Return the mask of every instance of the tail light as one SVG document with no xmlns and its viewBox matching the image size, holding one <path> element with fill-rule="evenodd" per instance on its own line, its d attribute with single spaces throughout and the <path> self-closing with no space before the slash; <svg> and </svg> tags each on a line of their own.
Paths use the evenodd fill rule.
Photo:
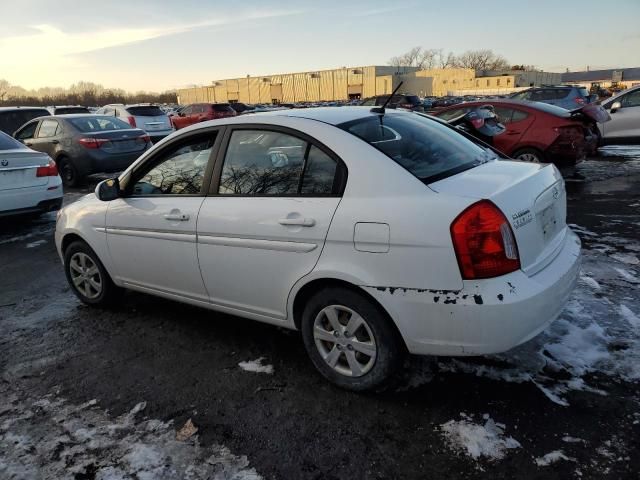
<svg viewBox="0 0 640 480">
<path fill-rule="evenodd" d="M 43 166 L 37 167 L 36 172 L 36 177 L 43 177 L 58 176 L 58 170 L 56 165 L 54 161 L 50 159 L 47 165 Z"/>
<path fill-rule="evenodd" d="M 127 119 L 130 125 L 135 128 L 137 127 L 135 117 L 131 116 L 128 116 Z"/>
<path fill-rule="evenodd" d="M 150 142 L 150 136 L 148 135 L 142 135 L 144 136 L 137 137 L 136 140 L 137 141 L 141 143 L 146 143 Z"/>
<path fill-rule="evenodd" d="M 585 99 L 581 97 L 577 97 L 573 99 L 577 104 L 582 105 L 586 104 L 585 103 Z"/>
<path fill-rule="evenodd" d="M 401 107 L 399 108 L 412 109 L 414 105 L 410 103 L 402 103 L 397 106 Z"/>
<path fill-rule="evenodd" d="M 454 247 L 463 279 L 478 279 L 495 277 L 515 271 L 520 268 L 519 256 L 516 243 L 510 226 L 504 214 L 491 202 L 487 200 L 482 200 L 470 206 L 455 219 L 450 228 Z"/>
<path fill-rule="evenodd" d="M 78 143 L 82 145 L 84 147 L 90 149 L 96 149 L 100 148 L 103 144 L 110 142 L 110 140 L 108 139 L 92 138 L 83 138 L 85 137 L 78 139 Z"/>
</svg>

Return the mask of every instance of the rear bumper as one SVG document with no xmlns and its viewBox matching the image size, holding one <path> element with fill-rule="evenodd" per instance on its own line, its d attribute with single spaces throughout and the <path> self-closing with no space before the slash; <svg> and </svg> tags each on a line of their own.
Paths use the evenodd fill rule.
<svg viewBox="0 0 640 480">
<path fill-rule="evenodd" d="M 561 313 L 577 281 L 580 265 L 580 241 L 574 233 L 568 230 L 563 246 L 553 261 L 542 270 L 530 277 L 520 270 L 497 278 L 475 281 L 464 281 L 463 289 L 457 292 L 428 290 L 363 288 L 380 302 L 395 321 L 411 353 L 423 355 L 451 355 L 464 356 L 497 353 L 508 350 L 538 335 Z"/>
<path fill-rule="evenodd" d="M 10 207 L 3 202 L 2 195 L 0 195 L 0 217 L 37 213 L 59 210 L 61 208 L 63 200 L 62 193 L 62 188 L 58 187 L 53 195 L 50 193 L 55 191 L 41 192 L 38 194 L 30 193 L 21 198 L 22 194 L 14 192 L 14 201 Z M 57 194 L 59 196 L 53 196 Z"/>
<path fill-rule="evenodd" d="M 136 152 L 111 154 L 102 152 L 93 152 L 85 158 L 74 159 L 78 169 L 85 175 L 96 173 L 108 173 L 121 171 L 125 169 L 141 156 L 147 149 Z"/>
</svg>

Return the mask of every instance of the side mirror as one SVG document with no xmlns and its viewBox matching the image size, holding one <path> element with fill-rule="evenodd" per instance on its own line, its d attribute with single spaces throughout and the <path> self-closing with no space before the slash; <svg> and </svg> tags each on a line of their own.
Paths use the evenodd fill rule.
<svg viewBox="0 0 640 480">
<path fill-rule="evenodd" d="M 102 201 L 110 201 L 116 199 L 120 196 L 120 190 L 119 181 L 117 177 L 112 179 L 108 179 L 101 182 L 97 185 L 95 192 L 97 198 Z"/>
<path fill-rule="evenodd" d="M 622 108 L 621 102 L 617 101 L 610 106 L 610 113 L 614 113 L 618 110 Z"/>
</svg>

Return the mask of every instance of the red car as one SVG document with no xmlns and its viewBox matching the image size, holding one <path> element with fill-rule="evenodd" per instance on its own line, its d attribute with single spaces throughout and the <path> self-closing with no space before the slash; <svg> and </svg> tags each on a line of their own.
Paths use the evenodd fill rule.
<svg viewBox="0 0 640 480">
<path fill-rule="evenodd" d="M 460 116 L 472 109 L 487 105 L 492 105 L 496 114 L 507 129 L 503 134 L 493 137 L 493 146 L 512 158 L 535 162 L 564 162 L 577 163 L 597 149 L 598 141 L 596 121 L 604 121 L 602 115 L 609 116 L 598 106 L 571 111 L 556 106 L 543 103 L 502 99 L 493 99 L 485 101 L 467 102 L 444 108 L 432 115 L 446 121 Z"/>
<path fill-rule="evenodd" d="M 181 110 L 180 113 L 171 117 L 171 122 L 176 130 L 199 122 L 221 118 L 235 116 L 237 115 L 236 111 L 227 103 L 218 103 L 214 104 L 206 103 L 198 103 L 194 104 L 188 105 Z"/>
</svg>

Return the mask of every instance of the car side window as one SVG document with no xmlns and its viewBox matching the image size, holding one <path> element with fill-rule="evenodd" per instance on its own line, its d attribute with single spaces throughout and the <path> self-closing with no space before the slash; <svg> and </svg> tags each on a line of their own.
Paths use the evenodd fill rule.
<svg viewBox="0 0 640 480">
<path fill-rule="evenodd" d="M 621 103 L 623 107 L 635 107 L 640 106 L 640 88 L 623 96 Z"/>
<path fill-rule="evenodd" d="M 170 195 L 196 195 L 201 193 L 204 179 L 204 175 L 215 140 L 216 133 L 192 138 L 162 152 L 159 158 L 152 162 L 149 168 L 143 171 L 133 183 L 129 196 Z"/>
<path fill-rule="evenodd" d="M 34 137 L 38 123 L 37 121 L 29 124 L 23 128 L 17 133 L 16 138 L 19 140 L 25 140 L 30 139 Z"/>
<path fill-rule="evenodd" d="M 514 109 L 513 114 L 511 118 L 511 122 L 518 122 L 524 120 L 528 118 L 529 114 L 525 112 L 520 110 Z"/>
<path fill-rule="evenodd" d="M 308 151 L 303 174 L 300 193 L 305 194 L 331 194 L 333 190 L 333 186 L 337 167 L 337 162 L 332 158 L 313 144 Z"/>
<path fill-rule="evenodd" d="M 56 136 L 59 125 L 57 121 L 53 120 L 43 120 L 38 131 L 37 138 L 50 138 Z"/>
<path fill-rule="evenodd" d="M 264 130 L 235 130 L 232 134 L 227 148 L 218 192 L 223 195 L 268 195 L 279 196 L 332 194 L 337 162 L 319 148 L 298 137 L 280 132 Z"/>
<path fill-rule="evenodd" d="M 459 117 L 464 114 L 466 113 L 467 109 L 462 108 L 458 108 L 443 112 L 442 113 L 437 115 L 438 117 L 439 118 L 445 121 L 448 121 L 455 118 Z"/>
<path fill-rule="evenodd" d="M 189 106 L 190 107 L 185 107 L 180 113 L 186 116 L 192 114 L 193 107 Z"/>
<path fill-rule="evenodd" d="M 493 109 L 496 115 L 497 115 L 500 122 L 501 123 L 506 125 L 507 124 L 511 123 L 514 110 L 509 108 L 501 107 L 497 107 Z"/>
</svg>

